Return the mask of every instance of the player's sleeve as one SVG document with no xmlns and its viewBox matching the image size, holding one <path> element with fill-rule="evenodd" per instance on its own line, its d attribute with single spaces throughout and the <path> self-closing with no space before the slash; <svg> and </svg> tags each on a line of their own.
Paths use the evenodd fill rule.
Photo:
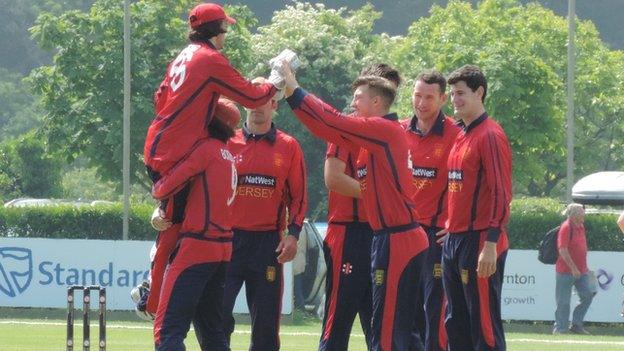
<svg viewBox="0 0 624 351">
<path fill-rule="evenodd" d="M 156 200 L 161 200 L 171 196 L 180 190 L 188 180 L 199 174 L 205 170 L 209 163 L 208 154 L 209 156 L 208 143 L 203 141 L 199 146 L 189 153 L 189 155 L 181 160 L 168 172 L 155 183 L 152 188 L 152 195 Z"/>
<path fill-rule="evenodd" d="M 292 148 L 293 154 L 291 164 L 286 182 L 287 190 L 289 197 L 287 205 L 289 218 L 288 221 L 288 228 L 289 234 L 293 235 L 298 239 L 300 234 L 307 209 L 306 169 L 302 150 L 297 142 L 293 142 Z"/>
<path fill-rule="evenodd" d="M 502 134 L 493 131 L 488 133 L 482 140 L 481 146 L 482 164 L 484 168 L 485 178 L 490 191 L 488 195 L 492 204 L 492 211 L 490 214 L 489 227 L 487 235 L 487 241 L 493 242 L 497 242 L 504 225 L 507 223 L 509 216 L 509 208 L 512 196 L 511 173 L 512 172 L 510 147 L 506 137 Z"/>
<path fill-rule="evenodd" d="M 314 134 L 320 138 L 329 142 L 340 144 L 345 144 L 345 140 L 356 146 L 365 148 L 372 152 L 378 151 L 380 149 L 385 149 L 388 143 L 387 139 L 392 137 L 392 135 L 387 135 L 382 131 L 387 128 L 387 121 L 382 118 L 362 118 L 356 117 L 352 118 L 341 113 L 315 96 L 306 92 L 301 88 L 297 88 L 287 100 L 291 108 L 299 120 Z"/>
<path fill-rule="evenodd" d="M 221 56 L 215 56 L 213 66 L 211 70 L 216 89 L 220 94 L 224 95 L 247 108 L 255 108 L 266 104 L 275 94 L 277 90 L 273 84 L 267 83 L 257 85 L 246 79 L 233 67 L 225 57 Z"/>
<path fill-rule="evenodd" d="M 343 162 L 348 163 L 352 149 L 350 143 L 340 145 L 333 143 L 328 143 L 327 148 L 326 155 L 326 159 L 331 158 L 335 158 Z"/>
<path fill-rule="evenodd" d="M 570 225 L 568 220 L 566 220 L 560 227 L 560 228 L 557 235 L 557 249 L 560 250 L 564 248 L 568 249 L 571 235 L 570 234 L 570 229 L 571 231 Z"/>
</svg>

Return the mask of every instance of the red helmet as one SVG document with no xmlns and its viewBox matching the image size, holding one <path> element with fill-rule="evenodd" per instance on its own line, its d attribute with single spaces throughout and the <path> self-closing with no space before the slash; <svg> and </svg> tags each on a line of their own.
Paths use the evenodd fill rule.
<svg viewBox="0 0 624 351">
<path fill-rule="evenodd" d="M 233 101 L 228 99 L 224 97 L 220 97 L 220 98 L 215 109 L 214 117 L 218 119 L 233 129 L 236 128 L 241 118 L 241 113 L 237 106 Z"/>
</svg>

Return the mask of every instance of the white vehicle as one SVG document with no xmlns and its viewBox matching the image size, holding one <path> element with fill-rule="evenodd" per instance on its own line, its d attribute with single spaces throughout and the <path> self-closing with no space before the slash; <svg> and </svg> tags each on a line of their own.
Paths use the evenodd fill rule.
<svg viewBox="0 0 624 351">
<path fill-rule="evenodd" d="M 572 188 L 572 197 L 575 202 L 583 204 L 598 205 L 624 205 L 624 172 L 609 171 L 594 173 L 580 179 Z"/>
<path fill-rule="evenodd" d="M 41 199 L 23 198 L 19 198 L 11 200 L 4 204 L 4 208 L 15 207 L 23 207 L 42 206 L 46 206 L 53 205 L 56 203 L 50 199 Z"/>
<path fill-rule="evenodd" d="M 96 200 L 91 202 L 87 202 L 80 200 L 53 199 L 45 199 L 23 198 L 20 198 L 11 200 L 4 204 L 4 208 L 14 208 L 43 206 L 66 205 L 72 205 L 77 207 L 84 206 L 109 205 L 114 204 L 113 202 L 101 200 Z"/>
</svg>

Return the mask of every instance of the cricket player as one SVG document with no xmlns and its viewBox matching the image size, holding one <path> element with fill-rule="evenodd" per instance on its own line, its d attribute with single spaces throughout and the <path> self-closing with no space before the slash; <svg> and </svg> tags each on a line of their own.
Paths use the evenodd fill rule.
<svg viewBox="0 0 624 351">
<path fill-rule="evenodd" d="M 461 129 L 451 149 L 448 160 L 448 220 L 446 226 L 449 234 L 444 243 L 442 257 L 443 283 L 448 302 L 446 322 L 450 350 L 499 351 L 506 349 L 504 333 L 501 317 L 501 293 L 508 242 L 506 230 L 512 196 L 512 165 L 510 145 L 503 129 L 486 112 L 483 103 L 487 94 L 487 80 L 482 71 L 475 65 L 466 65 L 451 73 L 446 82 L 451 86 L 451 100 Z"/>
<path fill-rule="evenodd" d="M 374 232 L 371 251 L 372 261 L 373 307 L 371 349 L 387 351 L 396 350 L 407 350 L 411 342 L 411 338 L 420 271 L 428 244 L 426 234 L 415 221 L 413 198 L 414 187 L 411 178 L 411 161 L 404 129 L 400 126 L 397 115 L 388 111 L 395 98 L 396 88 L 390 81 L 380 77 L 368 76 L 359 78 L 353 83 L 354 91 L 352 105 L 355 117 L 350 117 L 342 114 L 316 97 L 300 88 L 288 65 L 283 65 L 281 72 L 284 76 L 289 104 L 300 121 L 316 136 L 336 144 L 362 148 L 357 162 L 358 170 L 365 178 L 360 184 L 363 201 L 369 223 Z"/>
<path fill-rule="evenodd" d="M 406 130 L 413 163 L 412 175 L 415 187 L 414 202 L 416 206 L 417 221 L 427 233 L 429 246 L 424 266 L 421 275 L 421 302 L 424 306 L 424 318 L 421 318 L 422 309 L 417 315 L 419 331 L 424 335 L 424 346 L 426 351 L 442 351 L 447 349 L 447 338 L 444 326 L 446 302 L 442 285 L 442 274 L 441 261 L 442 247 L 437 242 L 437 233 L 443 230 L 447 217 L 447 160 L 452 145 L 459 131 L 453 119 L 443 114 L 441 109 L 446 102 L 446 80 L 442 74 L 435 70 L 425 70 L 416 77 L 412 95 L 413 117 L 402 122 Z"/>
<path fill-rule="evenodd" d="M 362 201 L 359 180 L 364 180 L 363 173 L 358 177 L 356 161 L 361 148 L 351 148 L 328 142 L 324 171 L 325 184 L 329 191 L 328 198 L 328 227 L 324 242 L 324 255 L 327 267 L 325 312 L 319 350 L 346 351 L 355 316 L 358 315 L 367 344 L 370 348 L 372 306 L 371 261 L 370 255 L 373 232 L 368 222 Z M 398 71 L 385 64 L 375 64 L 362 70 L 360 76 L 373 75 L 382 77 L 391 81 L 398 87 L 401 81 Z"/>
<path fill-rule="evenodd" d="M 144 147 L 144 157 L 149 177 L 155 182 L 178 162 L 189 155 L 190 151 L 196 147 L 198 142 L 208 136 L 206 129 L 210 122 L 218 105 L 219 96 L 223 95 L 247 107 L 258 107 L 270 100 L 277 90 L 273 84 L 267 83 L 256 85 L 245 79 L 231 66 L 228 60 L 220 51 L 224 46 L 229 25 L 236 21 L 227 15 L 221 6 L 211 3 L 203 3 L 190 10 L 189 19 L 190 31 L 189 36 L 190 44 L 169 64 L 165 77 L 155 94 L 155 107 L 156 117 L 149 127 Z M 137 307 L 138 311 L 156 312 L 162 278 L 169 257 L 177 242 L 181 223 L 183 219 L 185 203 L 189 190 L 187 186 L 170 198 L 163 199 L 160 206 L 162 211 L 159 215 L 172 221 L 174 225 L 159 233 L 156 242 L 156 250 L 151 271 L 151 290 L 146 300 L 142 299 Z"/>
<path fill-rule="evenodd" d="M 283 284 L 283 263 L 293 260 L 297 250 L 297 241 L 301 231 L 307 207 L 306 174 L 303 153 L 296 139 L 276 128 L 273 122 L 273 116 L 278 106 L 277 100 L 273 99 L 259 107 L 247 110 L 246 122 L 229 143 L 229 148 L 234 155 L 238 174 L 238 184 L 234 206 L 233 229 L 234 233 L 232 258 L 227 273 L 223 306 L 225 316 L 224 327 L 228 340 L 235 327 L 235 322 L 232 314 L 236 298 L 244 282 L 251 319 L 251 341 L 249 350 L 276 350 L 280 349 L 279 330 Z M 264 78 L 253 80 L 258 84 L 264 84 Z M 287 227 L 289 235 L 282 235 Z"/>
<path fill-rule="evenodd" d="M 232 108 L 231 113 L 219 114 L 208 124 L 209 138 L 200 140 L 189 156 L 165 173 L 153 186 L 152 195 L 157 199 L 164 199 L 173 195 L 183 187 L 188 186 L 189 194 L 185 209 L 185 214 L 180 231 L 180 239 L 173 254 L 163 282 L 154 325 L 154 337 L 156 350 L 176 351 L 185 350 L 184 341 L 192 321 L 201 350 L 229 350 L 225 333 L 223 332 L 222 305 L 227 263 L 230 259 L 232 251 L 232 204 L 236 195 L 236 180 L 237 176 L 233 156 L 228 149 L 227 140 L 234 135 L 234 128 L 240 119 L 240 112 Z"/>
</svg>

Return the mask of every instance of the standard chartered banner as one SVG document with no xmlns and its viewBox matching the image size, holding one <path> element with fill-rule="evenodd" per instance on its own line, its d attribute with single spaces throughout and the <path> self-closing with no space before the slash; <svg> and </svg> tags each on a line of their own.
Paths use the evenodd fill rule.
<svg viewBox="0 0 624 351">
<path fill-rule="evenodd" d="M 135 308 L 129 296 L 130 289 L 149 277 L 149 251 L 153 242 L 142 241 L 77 240 L 28 238 L 0 238 L 0 306 L 15 307 L 52 307 L 61 308 L 66 307 L 66 290 L 69 285 L 98 285 L 106 287 L 108 300 L 107 308 L 114 310 L 127 310 Z M 292 272 L 291 265 L 287 263 L 284 267 L 284 296 L 281 311 L 286 314 L 292 313 Z M 235 312 L 246 313 L 248 309 L 242 292 L 236 301 Z"/>
<path fill-rule="evenodd" d="M 543 264 L 537 260 L 537 250 L 510 250 L 507 257 L 502 296 L 502 319 L 527 320 L 553 320 L 556 305 L 555 300 L 555 266 Z M 588 253 L 588 265 L 590 269 L 595 271 L 598 279 L 598 291 L 586 316 L 585 321 L 606 322 L 623 322 L 624 320 L 620 315 L 624 293 L 624 252 L 596 252 Z M 573 293 L 571 303 L 572 310 L 578 302 L 578 296 Z"/>
</svg>

